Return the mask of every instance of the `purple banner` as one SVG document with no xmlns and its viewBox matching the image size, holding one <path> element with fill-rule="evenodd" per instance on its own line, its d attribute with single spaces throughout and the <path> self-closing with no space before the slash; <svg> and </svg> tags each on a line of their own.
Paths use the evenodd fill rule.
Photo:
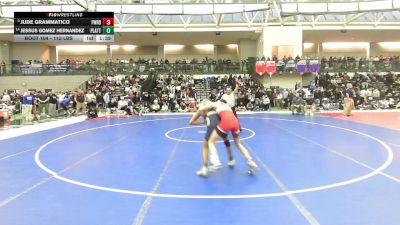
<svg viewBox="0 0 400 225">
<path fill-rule="evenodd" d="M 310 63 L 310 72 L 314 73 L 318 73 L 320 68 L 319 61 L 317 60 L 311 60 Z"/>
<path fill-rule="evenodd" d="M 304 60 L 300 60 L 297 64 L 296 68 L 297 72 L 302 73 L 303 73 L 307 72 L 307 68 L 306 61 Z"/>
</svg>

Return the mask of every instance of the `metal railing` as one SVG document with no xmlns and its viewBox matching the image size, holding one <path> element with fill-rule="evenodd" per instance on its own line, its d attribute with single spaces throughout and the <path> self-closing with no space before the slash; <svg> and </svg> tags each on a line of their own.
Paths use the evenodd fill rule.
<svg viewBox="0 0 400 225">
<path fill-rule="evenodd" d="M 354 61 L 350 60 L 344 61 L 320 61 L 320 72 L 375 72 L 396 71 L 400 71 L 400 62 L 398 58 L 394 60 L 385 60 L 381 61 L 369 60 L 362 60 Z"/>
<path fill-rule="evenodd" d="M 123 74 L 130 75 L 134 74 L 143 75 L 147 75 L 152 72 L 167 74 L 235 74 L 248 73 L 250 67 L 256 67 L 246 62 L 215 62 L 211 63 L 171 63 L 167 64 L 151 63 L 123 63 L 101 64 L 102 63 L 88 64 L 54 65 L 55 64 L 9 65 L 4 65 L 0 66 L 0 76 L 13 76 L 36 75 L 86 75 L 111 74 Z M 384 60 L 367 60 L 332 60 L 330 61 L 318 60 L 319 69 L 319 73 L 330 72 L 373 72 L 400 71 L 400 59 Z M 297 73 L 298 60 L 284 61 L 278 60 L 276 63 L 276 69 L 278 73 Z M 304 65 L 309 66 L 311 61 L 316 61 L 311 59 L 299 61 Z"/>
<path fill-rule="evenodd" d="M 320 73 L 331 72 L 379 72 L 396 71 L 400 71 L 400 63 L 399 59 L 385 60 L 361 59 L 349 59 L 345 60 L 336 58 L 331 60 L 305 59 L 284 61 L 280 60 L 275 61 L 276 69 L 277 73 L 289 73 L 310 72 L 316 69 L 311 67 L 316 63 L 318 69 L 316 70 Z"/>
<path fill-rule="evenodd" d="M 160 73 L 181 73 L 194 74 L 225 73 L 236 73 L 243 72 L 245 68 L 241 67 L 239 63 L 213 63 L 205 64 L 201 63 L 177 64 L 173 63 L 169 64 L 147 63 L 122 63 L 104 64 L 97 63 L 93 64 L 72 64 L 70 65 L 38 64 L 8 65 L 3 65 L 0 70 L 0 75 L 5 76 L 43 75 L 96 75 L 100 73 L 121 74 L 135 74 L 146 75 L 153 71 Z"/>
</svg>

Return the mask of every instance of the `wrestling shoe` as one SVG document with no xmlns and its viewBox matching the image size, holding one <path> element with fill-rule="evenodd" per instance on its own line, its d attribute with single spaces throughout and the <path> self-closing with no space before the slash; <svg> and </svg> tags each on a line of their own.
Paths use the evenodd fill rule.
<svg viewBox="0 0 400 225">
<path fill-rule="evenodd" d="M 208 176 L 208 169 L 205 167 L 203 167 L 195 173 L 199 176 Z"/>
<path fill-rule="evenodd" d="M 220 163 L 218 164 L 214 164 L 210 165 L 208 169 L 209 169 L 210 172 L 214 172 L 222 168 L 224 166 Z"/>
<path fill-rule="evenodd" d="M 210 157 L 210 163 L 214 166 L 218 167 L 222 167 L 222 165 L 218 155 L 210 154 L 209 159 Z"/>
<path fill-rule="evenodd" d="M 250 175 L 254 174 L 258 167 L 255 162 L 251 160 L 252 161 L 248 161 L 247 163 L 249 167 L 248 172 L 249 176 Z"/>
<path fill-rule="evenodd" d="M 233 160 L 229 160 L 227 163 L 228 166 L 230 167 L 234 167 L 236 163 L 235 159 L 231 159 Z"/>
</svg>

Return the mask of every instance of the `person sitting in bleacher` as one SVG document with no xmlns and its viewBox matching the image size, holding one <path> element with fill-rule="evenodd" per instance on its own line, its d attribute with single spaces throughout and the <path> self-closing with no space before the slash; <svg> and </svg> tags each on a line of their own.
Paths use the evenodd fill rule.
<svg viewBox="0 0 400 225">
<path fill-rule="evenodd" d="M 193 100 L 191 100 L 187 105 L 187 109 L 189 112 L 193 112 L 197 110 L 196 102 Z"/>
<path fill-rule="evenodd" d="M 98 111 L 96 106 L 95 105 L 91 105 L 88 110 L 87 114 L 88 118 L 93 118 L 91 119 L 96 118 L 98 117 Z"/>
<path fill-rule="evenodd" d="M 141 115 L 142 113 L 142 106 L 139 102 L 135 102 L 134 104 L 133 102 L 132 109 L 132 113 L 135 115 Z"/>
<path fill-rule="evenodd" d="M 386 97 L 383 99 L 378 101 L 378 105 L 379 109 L 389 109 L 389 102 Z"/>
<path fill-rule="evenodd" d="M 168 112 L 169 108 L 168 109 L 168 104 L 164 101 L 162 104 L 161 108 L 161 112 Z"/>
<path fill-rule="evenodd" d="M 304 113 L 303 109 L 304 111 L 303 105 L 304 107 L 304 102 L 303 98 L 301 98 L 299 93 L 296 93 L 296 95 L 292 102 L 291 111 L 292 111 L 292 115 L 297 114 L 304 114 Z"/>
<path fill-rule="evenodd" d="M 186 104 L 182 101 L 181 102 L 178 106 L 179 106 L 178 111 L 179 112 L 187 112 L 187 108 Z"/>
<path fill-rule="evenodd" d="M 107 105 L 107 113 L 110 114 L 114 112 L 118 109 L 118 103 L 116 99 L 117 98 L 113 98 Z"/>
<path fill-rule="evenodd" d="M 249 100 L 246 106 L 247 111 L 252 111 L 254 108 L 254 103 L 253 105 L 254 101 L 251 100 L 250 102 Z"/>
<path fill-rule="evenodd" d="M 268 96 L 269 95 L 264 95 L 262 99 L 262 103 L 261 107 L 263 111 L 268 111 L 270 107 L 270 100 Z"/>
<path fill-rule="evenodd" d="M 128 103 L 127 99 L 124 98 L 126 97 L 121 97 L 119 101 L 118 102 L 118 110 L 124 111 L 124 114 L 127 114 L 128 112 Z"/>
<path fill-rule="evenodd" d="M 154 100 L 152 105 L 151 106 L 151 110 L 152 112 L 156 112 L 160 111 L 161 107 L 157 99 L 155 100 Z"/>
<path fill-rule="evenodd" d="M 254 106 L 253 111 L 262 111 L 262 106 L 261 108 L 262 104 L 262 100 L 257 98 L 256 97 Z"/>
<path fill-rule="evenodd" d="M 246 111 L 246 106 L 245 106 L 243 101 L 240 101 L 238 104 L 237 110 L 242 112 L 245 111 Z"/>
</svg>

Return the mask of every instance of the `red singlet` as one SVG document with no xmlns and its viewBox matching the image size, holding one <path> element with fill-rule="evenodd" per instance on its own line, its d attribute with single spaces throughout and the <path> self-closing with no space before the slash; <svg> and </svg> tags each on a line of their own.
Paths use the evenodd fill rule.
<svg viewBox="0 0 400 225">
<path fill-rule="evenodd" d="M 240 132 L 240 127 L 238 119 L 237 119 L 233 113 L 232 109 L 226 104 L 221 104 L 216 107 L 216 111 L 218 114 L 220 118 L 220 122 L 218 126 L 218 129 L 224 133 L 228 133 L 230 131 L 235 134 L 241 133 Z"/>
</svg>

